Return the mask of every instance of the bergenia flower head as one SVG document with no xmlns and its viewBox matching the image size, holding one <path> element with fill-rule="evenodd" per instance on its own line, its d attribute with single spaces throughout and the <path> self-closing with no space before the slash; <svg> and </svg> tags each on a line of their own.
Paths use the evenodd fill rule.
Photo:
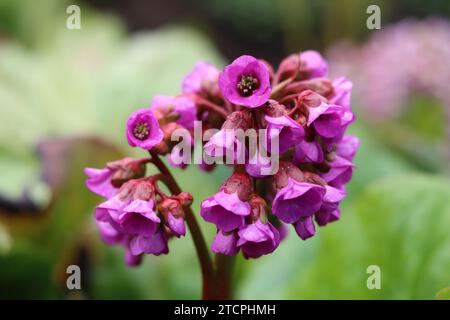
<svg viewBox="0 0 450 320">
<path fill-rule="evenodd" d="M 346 185 L 351 179 L 355 167 L 353 160 L 360 143 L 357 137 L 346 135 L 347 128 L 355 119 L 351 106 L 352 83 L 345 77 L 328 79 L 328 62 L 316 51 L 306 51 L 290 55 L 284 59 L 276 70 L 266 61 L 247 55 L 239 57 L 221 71 L 209 63 L 199 62 L 183 81 L 181 94 L 177 96 L 154 96 L 150 108 L 133 111 L 127 123 L 127 139 L 130 146 L 142 148 L 150 153 L 150 158 L 134 159 L 128 158 L 108 164 L 104 169 L 86 168 L 87 188 L 107 199 L 96 207 L 95 217 L 101 238 L 106 244 L 124 246 L 126 263 L 131 266 L 138 265 L 145 254 L 159 255 L 169 253 L 169 240 L 184 237 L 188 226 L 198 248 L 207 247 L 198 243 L 203 241 L 190 206 L 193 200 L 191 194 L 182 191 L 160 157 L 165 155 L 174 167 L 185 169 L 195 157 L 185 155 L 195 149 L 203 151 L 200 163 L 196 163 L 202 170 L 213 171 L 218 161 L 224 161 L 233 171 L 217 190 L 211 190 L 209 197 L 201 201 L 199 216 L 214 226 L 216 233 L 210 245 L 211 252 L 232 257 L 241 252 L 246 259 L 257 258 L 275 252 L 290 227 L 303 241 L 317 234 L 316 224 L 321 227 L 339 219 L 341 215 L 339 206 L 346 193 Z M 160 173 L 145 176 L 145 165 L 154 165 Z M 166 194 L 159 184 L 164 184 L 171 193 Z M 202 121 L 200 131 L 196 125 L 197 120 Z M 195 148 L 198 140 L 202 148 Z M 203 181 L 195 181 L 199 186 Z"/>
<path fill-rule="evenodd" d="M 249 55 L 244 55 L 235 60 L 220 73 L 219 78 L 219 88 L 224 98 L 234 104 L 240 105 L 251 108 L 259 107 L 267 101 L 271 93 L 270 76 L 265 63 Z"/>
</svg>

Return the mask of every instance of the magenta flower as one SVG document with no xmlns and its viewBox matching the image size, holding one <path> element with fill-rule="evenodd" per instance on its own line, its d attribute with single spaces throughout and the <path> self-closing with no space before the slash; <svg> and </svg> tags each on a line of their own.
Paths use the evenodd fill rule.
<svg viewBox="0 0 450 320">
<path fill-rule="evenodd" d="M 160 111 L 167 114 L 168 117 L 173 117 L 175 122 L 184 127 L 190 129 L 194 127 L 194 122 L 196 119 L 196 112 L 197 114 L 196 106 L 193 100 L 186 96 L 175 96 L 177 97 L 169 96 L 158 95 L 153 98 L 151 105 L 151 109 L 156 111 Z"/>
<path fill-rule="evenodd" d="M 313 126 L 318 134 L 329 142 L 335 142 L 341 139 L 348 125 L 354 120 L 354 116 L 352 112 L 347 110 L 343 107 L 338 105 L 330 105 L 322 102 L 320 106 L 309 108 L 309 114 L 307 124 L 309 126 Z"/>
<path fill-rule="evenodd" d="M 351 110 L 351 93 L 353 85 L 352 82 L 343 77 L 341 77 L 334 80 L 333 83 L 334 92 L 332 96 L 329 100 L 330 104 L 333 104 L 342 106 L 347 110 Z"/>
<path fill-rule="evenodd" d="M 129 267 L 134 267 L 140 265 L 142 261 L 142 254 L 137 255 L 133 255 L 129 247 L 126 247 L 124 259 L 126 263 Z"/>
<path fill-rule="evenodd" d="M 303 182 L 299 182 L 289 177 L 287 185 L 279 190 L 278 191 L 273 201 L 272 208 L 274 214 L 281 220 L 286 223 L 290 223 L 291 224 L 297 222 L 302 217 L 311 216 L 320 209 L 325 191 L 324 187 L 314 184 Z"/>
<path fill-rule="evenodd" d="M 339 204 L 341 200 L 345 197 L 345 191 L 330 186 L 326 186 L 326 192 L 324 197 L 322 206 L 319 211 L 315 213 L 316 222 L 321 226 L 324 226 L 329 223 L 339 218 Z"/>
<path fill-rule="evenodd" d="M 335 160 L 330 163 L 330 169 L 328 172 L 321 175 L 324 180 L 331 186 L 336 188 L 340 188 L 350 181 L 352 177 L 353 170 L 355 166 L 351 161 L 347 160 L 343 157 L 337 156 Z"/>
<path fill-rule="evenodd" d="M 308 51 L 301 52 L 300 56 L 301 62 L 305 64 L 308 72 L 309 78 L 325 77 L 328 73 L 328 64 L 319 52 L 311 50 L 306 50 Z"/>
<path fill-rule="evenodd" d="M 182 86 L 182 92 L 185 94 L 193 93 L 198 94 L 205 90 L 208 90 L 213 85 L 217 83 L 219 74 L 219 70 L 211 64 L 202 61 L 197 63 L 194 67 L 192 71 L 183 79 Z"/>
<path fill-rule="evenodd" d="M 251 224 L 247 225 L 238 231 L 239 239 L 237 245 L 241 248 L 245 258 L 257 258 L 263 255 L 271 253 L 277 248 L 280 242 L 280 236 L 279 231 L 269 223 L 264 223 L 258 220 Z"/>
<path fill-rule="evenodd" d="M 84 170 L 85 175 L 88 176 L 86 183 L 87 188 L 91 191 L 107 199 L 115 195 L 119 187 L 126 181 L 133 178 L 139 178 L 145 176 L 145 159 L 136 159 L 129 157 L 127 157 L 120 160 L 108 163 L 104 169 L 86 168 Z"/>
<path fill-rule="evenodd" d="M 135 147 L 139 147 L 143 149 L 149 150 L 156 145 L 162 141 L 163 137 L 163 133 L 159 126 L 158 122 L 155 118 L 151 110 L 147 108 L 143 108 L 136 111 L 131 114 L 127 122 L 127 129 L 126 133 L 127 139 L 129 145 Z"/>
<path fill-rule="evenodd" d="M 349 136 L 344 136 L 340 142 L 336 144 L 336 154 L 347 160 L 352 161 L 355 155 L 360 143 L 358 138 L 353 136 L 347 135 Z"/>
<path fill-rule="evenodd" d="M 241 201 L 236 193 L 229 194 L 222 190 L 211 197 L 203 201 L 201 205 L 201 215 L 203 219 L 216 225 L 218 229 L 227 232 L 229 232 L 244 225 L 245 216 L 250 215 L 250 205 L 246 202 Z"/>
<path fill-rule="evenodd" d="M 252 108 L 261 106 L 263 104 L 267 101 L 271 93 L 270 78 L 269 72 L 266 65 L 258 59 L 248 55 L 243 55 L 236 59 L 221 72 L 219 76 L 219 87 L 223 97 L 232 103 Z"/>
<path fill-rule="evenodd" d="M 222 232 L 224 231 L 218 230 L 211 247 L 211 250 L 215 253 L 220 253 L 228 256 L 232 256 L 236 255 L 239 250 L 239 248 L 237 245 L 238 238 L 237 233 L 233 231 L 233 232 L 226 233 Z"/>
<path fill-rule="evenodd" d="M 262 153 L 264 151 L 255 148 L 255 152 L 251 155 L 250 155 L 245 167 L 246 172 L 251 176 L 257 178 L 261 178 L 266 177 L 275 173 L 275 169 L 273 164 L 266 151 L 266 154 Z"/>
<path fill-rule="evenodd" d="M 304 163 L 322 163 L 324 160 L 324 153 L 321 146 L 317 141 L 313 141 L 309 142 L 305 140 L 303 140 L 297 144 L 294 154 L 293 158 L 293 162 L 297 164 Z"/>
<path fill-rule="evenodd" d="M 165 232 L 163 227 L 159 227 L 156 232 L 149 236 L 142 234 L 132 238 L 130 241 L 130 251 L 132 255 L 138 255 L 143 253 L 157 255 L 163 254 L 167 254 L 169 251 L 167 243 L 168 241 L 167 236 Z"/>
<path fill-rule="evenodd" d="M 303 240 L 305 240 L 314 236 L 315 234 L 315 228 L 314 223 L 311 216 L 307 216 L 309 217 L 301 217 L 295 224 L 295 229 L 299 237 Z"/>
<path fill-rule="evenodd" d="M 150 182 L 144 181 L 131 180 L 124 184 L 115 196 L 96 207 L 96 219 L 98 224 L 101 228 L 101 233 L 105 239 L 114 244 L 114 240 L 123 237 L 129 241 L 129 248 L 132 255 L 138 255 L 144 253 L 158 255 L 163 253 L 167 253 L 167 237 L 165 234 L 164 228 L 161 224 L 161 220 L 156 213 L 153 197 L 153 192 L 154 188 Z M 113 233 L 110 227 L 105 228 L 105 223 L 109 223 L 111 227 L 117 231 L 117 234 Z"/>
<path fill-rule="evenodd" d="M 88 180 L 86 180 L 86 185 L 89 190 L 105 198 L 111 197 L 117 192 L 117 188 L 112 185 L 111 181 L 111 177 L 113 173 L 110 169 L 106 168 L 105 169 L 85 168 L 84 171 L 85 175 L 88 176 Z"/>
<path fill-rule="evenodd" d="M 276 138 L 278 139 L 279 147 L 279 153 L 283 153 L 289 149 L 293 145 L 295 145 L 301 142 L 304 136 L 304 130 L 302 126 L 288 116 L 272 117 L 266 115 L 265 118 L 267 124 L 268 144 L 269 150 L 272 150 L 272 140 Z"/>
<path fill-rule="evenodd" d="M 234 163 L 239 163 L 244 164 L 247 152 L 245 146 L 238 137 L 236 129 L 222 129 L 213 135 L 209 140 L 203 147 L 204 152 L 210 157 L 220 159 L 225 157 Z"/>
</svg>

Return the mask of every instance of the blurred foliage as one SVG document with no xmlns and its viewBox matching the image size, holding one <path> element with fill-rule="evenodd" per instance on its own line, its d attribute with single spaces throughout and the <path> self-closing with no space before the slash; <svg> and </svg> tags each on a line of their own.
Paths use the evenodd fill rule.
<svg viewBox="0 0 450 320">
<path fill-rule="evenodd" d="M 0 119 L 8 119 L 0 127 L 0 195 L 20 201 L 30 196 L 42 212 L 19 211 L 12 214 L 0 212 L 0 298 L 68 298 L 161 299 L 168 298 L 195 299 L 200 297 L 200 272 L 190 234 L 184 240 L 170 241 L 170 255 L 158 257 L 147 256 L 140 268 L 128 268 L 123 261 L 123 248 L 105 246 L 100 241 L 92 219 L 92 210 L 102 200 L 85 189 L 82 168 L 86 166 L 98 167 L 125 154 L 144 156 L 142 152 L 126 148 L 124 134 L 126 118 L 131 111 L 147 105 L 154 94 L 178 94 L 181 79 L 198 60 L 207 60 L 220 66 L 223 61 L 210 42 L 192 28 L 166 27 L 156 31 L 125 36 L 124 28 L 116 18 L 97 14 L 83 5 L 81 30 L 69 31 L 65 26 L 67 1 L 42 1 L 38 10 L 29 10 L 35 6 L 30 0 L 17 2 L 0 0 Z M 235 272 L 236 296 L 240 298 L 384 298 L 389 299 L 424 298 L 445 297 L 449 283 L 450 237 L 447 229 L 450 222 L 449 182 L 446 178 L 418 173 L 423 162 L 413 161 L 397 148 L 389 146 L 358 120 L 349 131 L 361 138 L 361 147 L 355 161 L 358 167 L 348 188 L 348 196 L 343 204 L 341 221 L 318 230 L 316 237 L 305 242 L 297 238 L 293 231 L 273 255 L 250 261 L 238 257 Z M 245 7 L 236 18 L 236 27 L 254 33 L 264 41 L 264 28 L 286 29 L 285 40 L 291 51 L 313 47 L 343 32 L 352 32 L 365 16 L 358 13 L 366 4 L 341 0 L 325 7 L 325 1 L 279 1 L 238 2 Z M 230 171 L 222 166 L 210 175 L 192 166 L 185 170 L 173 170 L 182 187 L 195 195 L 193 210 L 198 213 L 201 200 L 211 195 Z M 429 100 L 414 99 L 412 115 L 405 120 L 425 136 L 436 137 L 444 120 L 437 112 L 424 119 L 422 110 Z M 65 288 L 65 266 L 74 263 L 81 264 L 83 273 L 87 273 L 80 296 L 70 295 Z M 370 291 L 366 286 L 366 267 L 372 264 L 380 265 L 382 274 L 382 289 Z M 217 17 L 233 7 L 237 2 L 213 1 L 210 7 Z M 209 244 L 215 231 L 211 224 L 200 222 Z M 271 19 L 274 8 L 281 13 L 282 24 Z"/>
<path fill-rule="evenodd" d="M 372 183 L 359 195 L 352 204 L 347 204 L 343 209 L 343 218 L 340 222 L 319 231 L 319 236 L 302 244 L 295 236 L 286 242 L 273 259 L 261 260 L 241 287 L 241 297 L 246 298 L 368 299 L 432 299 L 438 290 L 448 283 L 448 270 L 450 266 L 450 235 L 447 228 L 450 222 L 449 181 L 438 177 L 413 174 L 392 176 Z M 378 265 L 381 269 L 381 290 L 369 290 L 366 285 L 367 278 L 366 269 L 370 265 Z M 299 261 L 295 265 L 288 261 Z"/>
</svg>

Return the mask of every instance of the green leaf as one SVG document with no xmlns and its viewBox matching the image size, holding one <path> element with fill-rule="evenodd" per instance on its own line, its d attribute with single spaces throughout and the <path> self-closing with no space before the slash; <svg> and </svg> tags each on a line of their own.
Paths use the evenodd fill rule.
<svg viewBox="0 0 450 320">
<path fill-rule="evenodd" d="M 370 185 L 356 198 L 354 203 L 343 206 L 341 220 L 323 228 L 318 228 L 316 236 L 310 240 L 303 242 L 292 232 L 288 240 L 282 244 L 275 255 L 257 262 L 255 268 L 251 268 L 248 277 L 240 289 L 240 297 L 247 298 L 363 299 L 432 299 L 438 290 L 448 284 L 448 271 L 450 267 L 450 234 L 447 229 L 450 224 L 450 182 L 446 179 L 434 176 L 409 174 L 405 175 L 387 177 Z M 371 290 L 367 289 L 367 280 L 369 276 L 366 272 L 369 265 L 378 265 L 381 270 L 381 290 Z"/>
<path fill-rule="evenodd" d="M 436 296 L 436 299 L 441 300 L 450 300 L 450 287 L 446 287 L 448 288 L 444 288 L 439 291 Z"/>
</svg>

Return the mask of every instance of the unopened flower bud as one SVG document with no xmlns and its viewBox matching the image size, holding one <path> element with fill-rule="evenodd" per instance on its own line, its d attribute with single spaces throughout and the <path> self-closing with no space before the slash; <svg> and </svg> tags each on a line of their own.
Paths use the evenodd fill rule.
<svg viewBox="0 0 450 320">
<path fill-rule="evenodd" d="M 298 96 L 297 100 L 301 105 L 308 108 L 312 108 L 320 106 L 322 102 L 326 102 L 328 101 L 326 98 L 311 90 L 306 90 L 302 92 Z"/>
<path fill-rule="evenodd" d="M 287 79 L 290 78 L 296 78 L 300 70 L 300 56 L 297 52 L 297 54 L 292 54 L 287 57 L 283 60 L 282 61 L 279 66 L 277 72 L 278 81 L 282 81 Z"/>
<path fill-rule="evenodd" d="M 155 187 L 153 183 L 147 180 L 141 180 L 135 185 L 132 197 L 133 197 L 133 200 L 138 200 L 136 199 L 147 201 L 153 198 L 155 194 Z"/>
<path fill-rule="evenodd" d="M 226 120 L 223 124 L 221 129 L 239 129 L 246 130 L 251 127 L 252 123 L 252 120 L 251 113 L 246 110 L 242 110 L 244 111 L 236 111 L 227 116 Z"/>
<path fill-rule="evenodd" d="M 267 115 L 271 117 L 279 117 L 287 115 L 288 112 L 287 111 L 284 105 L 283 105 L 279 103 L 275 100 L 268 100 L 265 105 L 265 109 L 264 110 L 266 114 Z"/>
<path fill-rule="evenodd" d="M 222 184 L 222 188 L 227 194 L 231 194 L 236 193 L 241 201 L 248 201 L 250 197 L 253 192 L 253 183 L 251 178 L 248 174 L 244 173 L 234 173 Z"/>
<path fill-rule="evenodd" d="M 304 175 L 302 171 L 296 166 L 293 163 L 285 161 L 281 161 L 283 162 L 280 162 L 280 166 L 278 172 L 274 175 L 273 180 L 273 186 L 275 190 L 281 189 L 281 188 L 285 187 L 288 183 L 289 178 L 291 178 L 297 181 L 303 181 L 304 179 Z"/>
<path fill-rule="evenodd" d="M 146 171 L 145 162 L 141 159 L 136 159 L 128 157 L 121 160 L 115 161 L 107 164 L 107 168 L 112 171 L 111 179 L 111 183 L 114 187 L 118 188 L 119 187 L 128 180 L 141 178 L 145 176 L 145 169 Z"/>
<path fill-rule="evenodd" d="M 268 219 L 268 213 L 267 204 L 265 200 L 260 196 L 255 193 L 250 196 L 249 203 L 251 208 L 251 212 L 249 216 L 250 223 L 251 222 L 256 222 L 257 220 L 261 220 L 262 222 L 267 223 Z"/>
<path fill-rule="evenodd" d="M 188 192 L 182 192 L 176 196 L 180 203 L 183 207 L 188 207 L 192 204 L 193 200 L 193 199 L 192 195 Z"/>
</svg>

